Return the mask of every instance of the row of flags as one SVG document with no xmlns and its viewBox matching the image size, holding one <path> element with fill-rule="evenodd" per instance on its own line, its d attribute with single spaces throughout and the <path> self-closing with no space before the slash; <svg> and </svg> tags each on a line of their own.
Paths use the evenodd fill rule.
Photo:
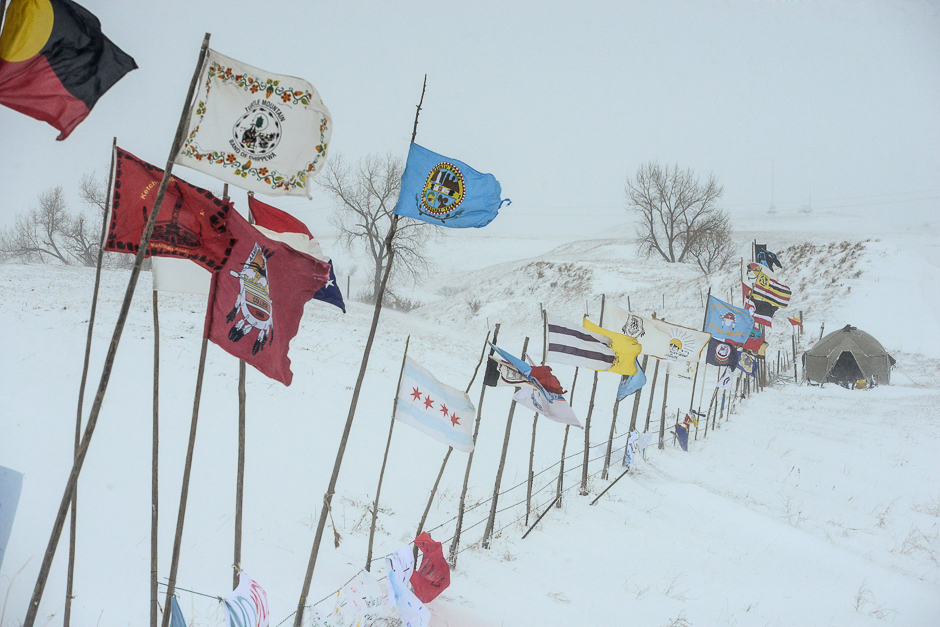
<svg viewBox="0 0 940 627">
<path fill-rule="evenodd" d="M 337 591 L 333 610 L 327 618 L 315 616 L 313 622 L 321 627 L 361 627 L 389 617 L 389 610 L 396 613 L 405 627 L 428 627 L 431 615 L 426 605 L 431 602 L 450 586 L 451 580 L 450 568 L 444 556 L 442 544 L 434 540 L 428 532 L 422 532 L 412 543 L 422 554 L 421 564 L 416 569 L 415 554 L 410 546 L 405 546 L 385 558 L 386 574 L 386 589 L 384 595 L 378 583 L 368 570 L 363 570 L 351 581 Z M 267 592 L 243 570 L 239 572 L 238 585 L 223 599 L 226 627 L 270 627 L 270 610 Z M 186 627 L 184 616 L 175 595 L 170 602 L 170 627 Z"/>
</svg>

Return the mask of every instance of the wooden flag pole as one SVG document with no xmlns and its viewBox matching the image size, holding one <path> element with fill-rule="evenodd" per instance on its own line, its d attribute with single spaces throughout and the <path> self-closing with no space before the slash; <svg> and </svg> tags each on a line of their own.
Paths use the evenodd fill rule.
<svg viewBox="0 0 940 627">
<path fill-rule="evenodd" d="M 532 432 L 527 479 L 526 506 L 526 518 L 525 523 L 528 527 L 529 518 L 531 511 L 531 502 L 534 478 L 534 453 L 536 442 L 537 425 L 539 416 L 538 412 L 534 412 L 532 427 Z M 544 367 L 547 359 L 547 314 L 545 309 L 540 305 L 540 311 L 543 324 L 543 354 L 541 363 Z"/>
<path fill-rule="evenodd" d="M 637 390 L 632 411 L 629 432 L 635 431 L 640 402 L 641 390 Z M 644 355 L 641 367 L 645 372 L 647 367 L 649 355 Z"/>
<path fill-rule="evenodd" d="M 797 372 L 796 342 L 795 334 L 791 336 L 791 341 L 793 353 L 793 363 L 794 381 L 795 385 L 799 383 Z"/>
<path fill-rule="evenodd" d="M 364 567 L 366 571 L 370 571 L 370 565 L 372 560 L 373 544 L 379 506 L 380 495 L 395 423 L 397 411 L 397 401 L 407 357 L 410 340 L 410 335 L 407 337 L 398 382 L 395 389 L 393 399 L 393 410 L 391 415 L 390 424 L 386 447 L 378 481 L 375 499 L 372 509 L 372 516 L 368 544 L 366 563 Z"/>
<path fill-rule="evenodd" d="M 206 33 L 185 102 L 163 177 L 154 202 L 154 206 L 143 232 L 122 305 L 105 360 L 99 386 L 85 428 L 80 447 L 71 470 L 43 559 L 24 622 L 23 627 L 34 627 L 40 603 L 74 490 L 95 429 L 109 381 L 118 346 L 124 327 L 152 231 L 170 180 L 174 159 L 179 150 L 185 130 L 185 123 L 206 54 L 210 35 Z"/>
<path fill-rule="evenodd" d="M 665 419 L 668 394 L 669 373 L 667 365 L 664 383 L 664 388 L 662 405 L 661 416 L 661 422 L 659 430 L 659 435 L 658 448 L 662 451 L 664 448 L 664 424 Z"/>
<path fill-rule="evenodd" d="M 694 440 L 697 441 L 698 430 L 699 430 L 698 424 L 701 418 L 700 414 L 701 404 L 702 397 L 704 396 L 704 392 L 705 382 L 707 374 L 707 362 L 702 367 L 702 383 L 700 388 L 699 399 L 699 403 L 696 410 L 695 417 L 695 435 Z"/>
<path fill-rule="evenodd" d="M 562 501 L 563 481 L 566 451 L 567 442 L 570 429 L 570 425 L 566 424 L 561 455 L 559 475 L 557 481 L 556 493 L 557 495 L 555 504 L 559 509 L 562 505 Z M 579 370 L 576 366 L 568 404 L 573 405 L 573 397 L 576 385 Z"/>
<path fill-rule="evenodd" d="M 239 359 L 239 375 L 237 392 L 238 402 L 238 443 L 236 481 L 236 495 L 234 529 L 233 572 L 233 589 L 238 587 L 241 566 L 241 558 L 243 522 L 244 479 L 246 438 L 246 363 Z M 223 199 L 228 199 L 228 183 L 223 186 Z M 254 224 L 253 214 L 249 211 L 249 224 Z M 254 197 L 254 192 L 248 192 L 249 197 Z"/>
<path fill-rule="evenodd" d="M 383 300 L 394 259 L 395 253 L 392 243 L 398 226 L 399 217 L 396 213 L 393 217 L 385 242 L 385 249 L 388 253 L 386 266 L 376 299 L 373 317 L 360 368 L 343 432 L 337 453 L 327 490 L 323 498 L 323 502 L 315 536 L 294 621 L 294 627 L 301 627 L 303 623 L 303 616 L 307 597 L 311 583 L 332 499 L 355 414 L 359 396 L 367 367 L 382 307 Z M 416 135 L 417 124 L 426 87 L 426 74 L 421 97 L 417 108 L 412 137 L 412 143 Z"/>
<path fill-rule="evenodd" d="M 614 402 L 611 425 L 606 449 L 604 463 L 602 473 L 602 479 L 607 480 L 608 478 L 608 473 L 612 451 L 612 441 L 614 437 L 620 401 L 619 399 Z"/>
<path fill-rule="evenodd" d="M 78 452 L 81 440 L 83 405 L 90 359 L 90 355 L 103 260 L 105 239 L 107 235 L 108 213 L 107 209 L 102 217 L 102 229 L 99 245 L 93 294 L 87 332 L 85 352 L 77 406 L 73 461 Z M 64 627 L 69 627 L 73 592 L 76 536 L 77 530 L 77 485 L 71 500 L 68 568 L 66 596 L 64 611 Z M 111 196 L 115 159 L 116 137 L 112 143 L 112 152 L 107 189 L 109 200 Z M 0 21 L 2 21 L 5 0 L 0 7 Z M 108 200 L 105 207 L 109 206 Z"/>
<path fill-rule="evenodd" d="M 465 504 L 469 481 L 470 472 L 478 435 L 482 414 L 482 406 L 487 386 L 484 379 L 481 388 L 480 398 L 477 406 L 477 410 L 472 441 L 474 448 L 468 455 L 467 464 L 459 504 L 456 528 L 449 550 L 449 562 L 452 569 L 456 567 L 456 557 L 462 528 L 463 518 L 465 511 Z M 496 346 L 500 325 L 498 322 L 495 326 L 492 345 Z M 495 351 L 491 348 L 488 354 L 492 355 Z"/>
<path fill-rule="evenodd" d="M 588 493 L 587 489 L 588 467 L 590 448 L 590 427 L 595 401 L 598 378 L 598 371 L 594 370 L 593 385 L 587 415 L 585 419 L 584 436 L 584 447 L 580 489 L 579 494 L 585 497 Z M 604 319 L 605 302 L 606 298 L 602 293 L 602 302 L 599 322 L 599 326 L 603 327 Z"/>
<path fill-rule="evenodd" d="M 201 347 L 191 421 L 191 425 L 182 481 L 177 523 L 171 560 L 170 572 L 167 584 L 167 595 L 165 600 L 162 627 L 168 627 L 171 614 L 169 610 L 171 600 L 175 592 L 181 546 L 188 496 L 198 419 L 208 342 L 208 337 L 203 337 Z"/>
<path fill-rule="evenodd" d="M 432 503 L 449 458 L 454 448 L 449 446 L 442 462 L 439 472 L 430 493 L 429 498 L 415 534 L 416 538 L 422 532 L 431 508 Z M 469 394 L 470 389 L 475 379 L 481 365 L 486 357 L 487 348 L 490 336 L 490 332 L 488 331 L 478 363 L 474 371 L 472 378 L 465 391 Z M 415 559 L 417 556 L 417 547 L 415 547 Z"/>
<path fill-rule="evenodd" d="M 649 428 L 654 397 L 656 384 L 658 375 L 658 371 L 661 359 L 656 359 L 652 383 L 649 391 L 650 395 L 647 414 L 646 417 L 644 429 L 644 433 L 648 432 Z"/>
<path fill-rule="evenodd" d="M 158 559 L 158 544 L 159 466 L 159 366 L 160 362 L 159 349 L 160 344 L 159 321 L 158 290 L 152 290 L 152 300 L 154 339 L 153 364 L 152 436 L 151 498 L 151 530 L 150 555 L 151 565 L 150 588 L 150 627 L 156 627 L 159 620 Z"/>
<path fill-rule="evenodd" d="M 709 421 L 717 396 L 717 387 L 716 387 L 711 398 L 706 412 L 705 419 L 705 428 L 703 434 L 703 439 L 707 439 L 707 435 L 709 426 Z"/>
<path fill-rule="evenodd" d="M 510 439 L 511 428 L 516 404 L 515 400 L 512 399 L 507 419 L 506 427 L 500 460 L 494 484 L 494 491 L 489 514 L 482 541 L 483 548 L 489 548 L 489 541 L 492 535 L 494 527 L 500 486 Z M 525 337 L 521 357 L 524 361 L 529 341 L 529 337 Z M 516 390 L 521 389 L 517 387 Z"/>
<path fill-rule="evenodd" d="M 693 378 L 692 392 L 690 398 L 689 411 L 691 414 L 694 404 L 695 390 L 699 369 L 697 365 Z M 703 318 L 702 331 L 704 332 L 706 327 L 708 315 L 708 304 L 710 301 L 711 289 L 709 285 L 707 296 L 705 302 L 705 312 Z M 731 301 L 729 298 L 729 304 Z"/>
<path fill-rule="evenodd" d="M 598 495 L 590 504 L 591 506 L 595 505 L 601 497 L 605 494 L 618 482 L 629 472 L 629 468 L 627 468 Z"/>
</svg>

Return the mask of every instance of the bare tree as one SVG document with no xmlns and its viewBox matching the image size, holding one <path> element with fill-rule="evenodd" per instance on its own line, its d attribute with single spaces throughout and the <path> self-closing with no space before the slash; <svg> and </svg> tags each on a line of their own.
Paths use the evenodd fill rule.
<svg viewBox="0 0 940 627">
<path fill-rule="evenodd" d="M 0 246 L 7 257 L 29 261 L 39 261 L 45 263 L 47 257 L 57 259 L 65 265 L 70 265 L 68 251 L 65 247 L 62 233 L 69 228 L 72 219 L 68 211 L 62 187 L 58 186 L 40 193 L 39 206 L 17 217 L 14 226 L 0 234 Z"/>
<path fill-rule="evenodd" d="M 713 222 L 717 215 L 721 215 L 715 204 L 724 191 L 712 174 L 703 185 L 691 169 L 680 171 L 678 165 L 664 167 L 655 162 L 648 162 L 639 166 L 634 181 L 628 178 L 625 190 L 629 210 L 633 210 L 639 218 L 637 226 L 638 244 L 641 252 L 648 256 L 658 252 L 666 262 L 685 262 L 691 251 L 699 245 L 699 240 L 713 232 Z"/>
<path fill-rule="evenodd" d="M 399 194 L 403 165 L 401 159 L 390 154 L 384 156 L 370 155 L 360 159 L 358 166 L 349 165 L 340 154 L 335 154 L 315 181 L 333 196 L 337 207 L 330 221 L 340 230 L 341 238 L 347 248 L 360 247 L 365 249 L 370 258 L 371 291 L 367 298 L 373 302 L 379 290 L 388 252 L 385 242 Z M 424 255 L 425 245 L 436 231 L 427 224 L 407 218 L 400 218 L 399 225 L 391 244 L 395 248 L 396 261 L 392 274 L 395 278 L 416 280 L 427 272 L 429 265 Z M 391 294 L 393 302 L 396 297 Z"/>
<path fill-rule="evenodd" d="M 83 175 L 79 190 L 80 196 L 83 201 L 91 210 L 91 216 L 84 212 L 72 217 L 63 233 L 65 247 L 69 253 L 81 263 L 88 267 L 96 267 L 101 241 L 101 234 L 102 222 L 107 219 L 108 201 L 107 179 L 99 179 L 92 173 Z"/>
<path fill-rule="evenodd" d="M 689 250 L 689 256 L 706 277 L 723 268 L 728 266 L 734 258 L 736 250 L 732 237 L 732 228 L 730 219 L 724 212 L 716 211 L 705 223 Z"/>
</svg>

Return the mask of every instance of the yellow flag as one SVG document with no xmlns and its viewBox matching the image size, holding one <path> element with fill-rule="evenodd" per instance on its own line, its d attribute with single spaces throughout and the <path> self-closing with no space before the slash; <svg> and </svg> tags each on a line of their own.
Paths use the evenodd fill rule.
<svg viewBox="0 0 940 627">
<path fill-rule="evenodd" d="M 604 336 L 610 339 L 610 347 L 615 353 L 615 358 L 613 364 L 607 371 L 629 376 L 637 373 L 636 360 L 641 351 L 641 347 L 637 340 L 631 337 L 601 328 L 584 317 L 583 322 L 584 328 L 590 331 Z"/>
</svg>

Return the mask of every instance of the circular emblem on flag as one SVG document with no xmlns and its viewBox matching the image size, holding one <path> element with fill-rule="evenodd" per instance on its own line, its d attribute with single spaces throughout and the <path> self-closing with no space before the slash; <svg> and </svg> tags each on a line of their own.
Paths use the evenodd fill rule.
<svg viewBox="0 0 940 627">
<path fill-rule="evenodd" d="M 730 357 L 731 353 L 731 349 L 730 345 L 723 343 L 716 345 L 715 351 L 716 357 L 720 363 L 724 363 L 728 361 Z"/>
<path fill-rule="evenodd" d="M 274 151 L 281 137 L 282 131 L 280 121 L 276 113 L 265 106 L 254 104 L 239 119 L 233 127 L 233 138 L 235 143 L 247 156 L 255 158 L 262 157 Z"/>
<path fill-rule="evenodd" d="M 421 204 L 426 211 L 435 217 L 451 212 L 459 206 L 465 195 L 465 184 L 463 175 L 455 165 L 443 161 L 432 168 L 427 178 L 421 197 Z"/>
</svg>

